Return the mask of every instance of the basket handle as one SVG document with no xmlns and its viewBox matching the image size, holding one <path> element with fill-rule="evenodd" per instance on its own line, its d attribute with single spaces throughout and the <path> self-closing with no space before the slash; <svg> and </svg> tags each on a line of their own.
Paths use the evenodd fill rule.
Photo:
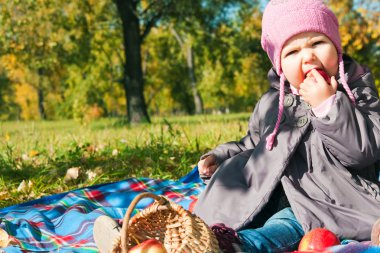
<svg viewBox="0 0 380 253">
<path fill-rule="evenodd" d="M 170 202 L 164 198 L 164 197 L 156 195 L 152 193 L 148 192 L 144 192 L 136 196 L 129 206 L 125 215 L 123 219 L 123 222 L 121 232 L 121 245 L 122 253 L 127 253 L 128 251 L 129 238 L 128 237 L 128 229 L 130 217 L 137 204 L 141 199 L 148 198 L 152 198 L 157 201 L 160 205 L 164 205 Z"/>
</svg>

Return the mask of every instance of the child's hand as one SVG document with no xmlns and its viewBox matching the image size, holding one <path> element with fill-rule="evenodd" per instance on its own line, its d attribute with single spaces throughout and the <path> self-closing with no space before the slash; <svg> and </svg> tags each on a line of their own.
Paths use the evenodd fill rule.
<svg viewBox="0 0 380 253">
<path fill-rule="evenodd" d="M 312 109 L 317 107 L 330 97 L 335 94 L 338 86 L 338 84 L 334 76 L 330 78 L 331 80 L 329 85 L 326 81 L 322 76 L 317 70 L 313 69 L 307 76 L 304 81 L 300 85 L 299 93 L 307 103 L 311 105 Z"/>
<path fill-rule="evenodd" d="M 203 159 L 198 162 L 198 169 L 200 176 L 200 177 L 204 178 L 211 177 L 216 170 L 217 168 L 216 157 L 213 155 L 209 155 L 211 156 L 208 156 L 204 159 Z"/>
</svg>

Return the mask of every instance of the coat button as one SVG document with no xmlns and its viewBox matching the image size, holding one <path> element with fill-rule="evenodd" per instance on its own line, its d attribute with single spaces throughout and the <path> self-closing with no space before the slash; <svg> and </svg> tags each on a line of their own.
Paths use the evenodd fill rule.
<svg viewBox="0 0 380 253">
<path fill-rule="evenodd" d="M 293 96 L 291 95 L 286 95 L 284 99 L 284 105 L 285 107 L 289 107 L 293 104 L 294 100 Z"/>
<path fill-rule="evenodd" d="M 302 127 L 308 123 L 308 118 L 307 116 L 303 116 L 299 118 L 298 117 L 297 125 L 299 128 Z"/>
<path fill-rule="evenodd" d="M 307 109 L 311 109 L 312 108 L 310 104 L 306 103 L 305 104 L 305 108 Z"/>
</svg>

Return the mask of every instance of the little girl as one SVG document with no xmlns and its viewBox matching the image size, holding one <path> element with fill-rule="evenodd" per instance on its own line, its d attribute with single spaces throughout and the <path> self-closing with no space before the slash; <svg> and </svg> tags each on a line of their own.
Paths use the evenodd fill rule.
<svg viewBox="0 0 380 253">
<path fill-rule="evenodd" d="M 343 54 L 337 18 L 320 0 L 271 0 L 263 13 L 261 43 L 273 65 L 268 75 L 271 86 L 258 102 L 250 119 L 247 135 L 238 142 L 230 142 L 219 146 L 202 156 L 198 164 L 199 173 L 208 185 L 200 197 L 194 211 L 211 226 L 218 236 L 229 235 L 233 244 L 220 244 L 228 253 L 240 248 L 245 252 L 282 252 L 295 250 L 304 233 L 318 227 L 325 227 L 342 239 L 370 240 L 371 235 L 379 235 L 379 222 L 372 226 L 380 215 L 380 191 L 378 161 L 380 154 L 380 103 L 374 81 L 369 69 Z"/>
<path fill-rule="evenodd" d="M 202 156 L 198 164 L 199 172 L 208 184 L 198 201 L 194 211 L 210 225 L 220 241 L 220 245 L 226 252 L 284 252 L 296 249 L 304 233 L 318 227 L 325 227 L 342 239 L 370 240 L 378 246 L 380 231 L 380 203 L 379 165 L 380 149 L 380 103 L 372 75 L 368 69 L 342 53 L 338 22 L 334 14 L 319 0 L 271 0 L 265 9 L 262 24 L 262 45 L 273 65 L 268 75 L 271 86 L 258 102 L 250 119 L 247 135 L 239 141 L 223 144 Z M 115 221 L 103 215 L 94 224 L 94 238 L 100 250 L 106 253 L 112 246 L 112 238 L 117 237 L 120 227 Z"/>
</svg>

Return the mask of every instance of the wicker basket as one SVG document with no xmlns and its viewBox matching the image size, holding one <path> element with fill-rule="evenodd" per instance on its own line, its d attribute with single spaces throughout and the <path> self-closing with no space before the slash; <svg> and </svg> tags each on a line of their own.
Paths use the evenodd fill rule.
<svg viewBox="0 0 380 253">
<path fill-rule="evenodd" d="M 124 217 L 121 233 L 121 240 L 115 244 L 112 252 L 121 252 L 126 253 L 132 247 L 148 239 L 154 238 L 162 242 L 168 253 L 191 252 L 201 253 L 210 252 L 220 252 L 217 239 L 209 227 L 197 216 L 184 209 L 182 206 L 174 203 L 163 196 L 158 196 L 148 192 L 137 195 L 130 205 Z M 130 217 L 137 203 L 144 198 L 152 198 L 156 201 L 151 205 L 140 212 L 130 219 Z"/>
</svg>

